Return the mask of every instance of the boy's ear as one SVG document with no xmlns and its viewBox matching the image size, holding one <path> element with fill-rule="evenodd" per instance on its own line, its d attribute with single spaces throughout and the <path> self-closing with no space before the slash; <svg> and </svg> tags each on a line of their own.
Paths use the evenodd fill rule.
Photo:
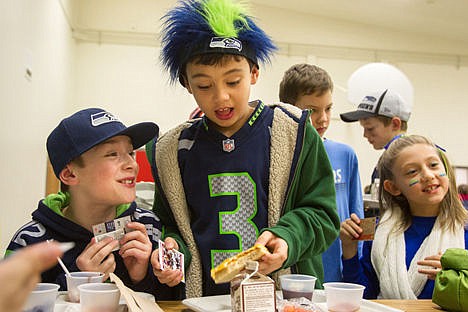
<svg viewBox="0 0 468 312">
<path fill-rule="evenodd" d="M 252 70 L 251 71 L 251 85 L 257 84 L 255 83 L 257 82 L 259 75 L 259 68 L 257 66 L 253 66 Z"/>
<path fill-rule="evenodd" d="M 75 185 L 78 183 L 78 179 L 76 175 L 75 175 L 73 171 L 73 167 L 69 164 L 60 172 L 59 177 L 61 182 L 67 185 Z"/>
<path fill-rule="evenodd" d="M 398 117 L 393 117 L 391 121 L 392 129 L 397 131 L 401 130 L 402 122 L 400 118 Z"/>
<path fill-rule="evenodd" d="M 394 181 L 389 180 L 385 180 L 383 186 L 384 189 L 389 193 L 394 196 L 397 196 L 401 194 L 401 192 L 399 188 L 392 182 Z"/>
</svg>

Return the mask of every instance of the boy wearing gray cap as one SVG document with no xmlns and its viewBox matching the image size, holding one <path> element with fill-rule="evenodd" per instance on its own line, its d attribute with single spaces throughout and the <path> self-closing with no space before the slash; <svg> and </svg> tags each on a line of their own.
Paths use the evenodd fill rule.
<svg viewBox="0 0 468 312">
<path fill-rule="evenodd" d="M 63 242 L 74 242 L 76 246 L 61 257 L 69 271 L 92 271 L 105 273 L 104 281 L 112 271 L 128 286 L 135 290 L 154 293 L 158 298 L 171 299 L 170 291 L 160 291 L 156 294 L 156 284 L 163 288 L 152 273 L 150 262 L 150 256 L 153 249 L 157 248 L 162 226 L 158 218 L 150 211 L 139 208 L 134 201 L 136 194 L 135 185 L 139 167 L 135 159 L 134 151 L 158 135 L 158 126 L 150 121 L 127 127 L 114 115 L 102 109 L 96 108 L 89 108 L 77 112 L 69 117 L 62 120 L 50 134 L 47 140 L 47 151 L 55 174 L 67 191 L 49 195 L 38 203 L 38 207 L 32 214 L 32 221 L 21 227 L 14 235 L 6 251 L 6 256 L 25 246 L 48 240 Z M 129 231 L 122 232 L 121 239 L 109 237 L 97 241 L 93 234 L 93 226 L 105 224 L 106 229 L 114 224 L 113 219 L 127 217 L 130 222 L 125 226 Z M 62 290 L 66 290 L 66 277 L 60 266 L 56 265 L 42 274 L 42 281 L 59 284 Z"/>
<path fill-rule="evenodd" d="M 364 130 L 363 135 L 376 150 L 387 149 L 391 142 L 407 132 L 407 124 L 411 114 L 411 106 L 397 93 L 388 89 L 380 92 L 371 92 L 365 96 L 355 111 L 340 114 L 341 119 L 346 122 L 352 122 L 359 121 Z M 378 178 L 378 173 L 374 169 L 371 182 L 373 183 L 375 178 Z"/>
</svg>

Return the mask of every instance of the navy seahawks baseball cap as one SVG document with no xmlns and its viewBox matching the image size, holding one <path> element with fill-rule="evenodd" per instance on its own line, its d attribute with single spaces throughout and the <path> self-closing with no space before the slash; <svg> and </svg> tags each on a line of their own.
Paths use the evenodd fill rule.
<svg viewBox="0 0 468 312">
<path fill-rule="evenodd" d="M 52 165 L 55 175 L 58 177 L 63 168 L 74 159 L 95 146 L 117 135 L 125 135 L 131 138 L 132 144 L 134 149 L 139 148 L 158 135 L 158 126 L 152 122 L 143 122 L 127 127 L 114 115 L 100 108 L 89 108 L 81 110 L 62 120 L 56 128 L 48 136 L 46 145 L 50 161 Z"/>
<path fill-rule="evenodd" d="M 398 117 L 403 121 L 408 121 L 411 114 L 411 106 L 397 93 L 388 89 L 380 92 L 369 92 L 362 100 L 355 111 L 340 114 L 341 119 L 345 122 L 354 122 L 364 118 L 379 116 L 391 117 Z"/>
</svg>

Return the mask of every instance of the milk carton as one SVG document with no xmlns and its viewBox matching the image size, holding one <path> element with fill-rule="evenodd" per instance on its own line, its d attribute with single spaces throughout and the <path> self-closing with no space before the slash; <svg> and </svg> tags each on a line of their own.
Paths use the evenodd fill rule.
<svg viewBox="0 0 468 312">
<path fill-rule="evenodd" d="M 275 287 L 275 283 L 271 278 L 257 272 L 258 268 L 258 262 L 254 261 L 248 261 L 245 272 L 237 275 L 231 282 L 231 300 L 232 312 L 276 312 Z"/>
</svg>

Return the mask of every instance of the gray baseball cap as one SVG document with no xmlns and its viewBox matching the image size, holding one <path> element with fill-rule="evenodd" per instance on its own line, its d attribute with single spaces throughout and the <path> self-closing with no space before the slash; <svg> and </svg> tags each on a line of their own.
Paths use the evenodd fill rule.
<svg viewBox="0 0 468 312">
<path fill-rule="evenodd" d="M 408 121 L 411 114 L 411 106 L 397 93 L 388 89 L 382 92 L 372 92 L 365 96 L 360 103 L 355 111 L 340 114 L 341 119 L 346 122 L 354 122 L 364 118 L 379 116 L 392 117 L 398 117 L 403 121 Z"/>
</svg>

